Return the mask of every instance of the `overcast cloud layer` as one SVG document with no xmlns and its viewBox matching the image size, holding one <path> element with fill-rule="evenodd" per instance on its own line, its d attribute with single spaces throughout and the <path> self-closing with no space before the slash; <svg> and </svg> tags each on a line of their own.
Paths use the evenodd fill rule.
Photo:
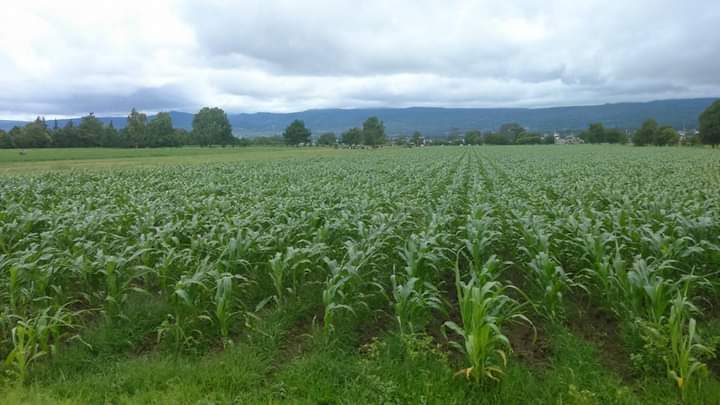
<svg viewBox="0 0 720 405">
<path fill-rule="evenodd" d="M 260 0 L 218 1 L 146 0 L 101 1 L 7 0 L 0 11 L 0 118 L 29 118 L 39 114 L 50 117 L 83 114 L 125 114 L 132 107 L 151 112 L 174 109 L 192 112 L 204 105 L 221 106 L 229 112 L 294 111 L 316 108 L 435 106 L 458 107 L 532 107 L 650 100 L 667 98 L 720 96 L 720 3 L 716 0 L 608 0 L 482 1 L 367 0 L 359 1 L 282 1 Z"/>
</svg>

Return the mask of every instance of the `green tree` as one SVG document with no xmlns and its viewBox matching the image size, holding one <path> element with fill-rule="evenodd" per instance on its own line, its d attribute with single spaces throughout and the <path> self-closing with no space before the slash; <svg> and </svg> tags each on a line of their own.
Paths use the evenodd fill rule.
<svg viewBox="0 0 720 405">
<path fill-rule="evenodd" d="M 341 138 L 341 142 L 346 145 L 351 146 L 355 145 L 359 145 L 363 143 L 363 133 L 361 129 L 357 128 L 352 128 L 342 133 Z"/>
<path fill-rule="evenodd" d="M 699 117 L 699 121 L 700 141 L 704 144 L 708 144 L 715 148 L 720 142 L 720 100 L 717 100 L 705 110 L 701 114 Z"/>
<path fill-rule="evenodd" d="M 80 133 L 79 128 L 75 126 L 73 120 L 68 120 L 63 128 L 55 132 L 54 145 L 58 147 L 76 147 L 80 146 L 80 141 L 81 137 Z"/>
<path fill-rule="evenodd" d="M 614 129 L 606 129 L 604 133 L 605 138 L 605 142 L 613 144 L 624 144 L 628 142 L 627 137 L 625 133 L 618 129 L 612 128 Z"/>
<path fill-rule="evenodd" d="M 549 144 L 547 145 L 554 144 L 555 144 L 555 136 L 553 135 L 546 135 L 543 139 L 543 144 Z"/>
<path fill-rule="evenodd" d="M 219 145 L 235 144 L 235 139 L 232 132 L 232 128 L 226 114 L 222 109 L 215 107 L 214 108 L 204 107 L 193 117 L 192 128 L 192 136 L 200 146 L 206 146 L 214 144 Z"/>
<path fill-rule="evenodd" d="M 323 145 L 327 146 L 334 145 L 337 143 L 337 138 L 334 132 L 327 132 L 320 135 L 317 142 L 319 145 Z"/>
<path fill-rule="evenodd" d="M 197 145 L 194 143 L 194 139 L 191 135 L 191 133 L 186 130 L 182 128 L 174 128 L 174 135 L 175 141 L 177 145 Z"/>
<path fill-rule="evenodd" d="M 363 143 L 369 146 L 376 147 L 385 143 L 386 139 L 385 130 L 383 122 L 376 117 L 373 116 L 368 118 L 363 124 L 362 135 L 363 133 Z"/>
<path fill-rule="evenodd" d="M 147 118 L 146 114 L 137 112 L 135 108 L 133 108 L 127 120 L 127 125 L 124 131 L 126 140 L 128 144 L 128 146 L 137 148 L 146 147 L 146 134 Z"/>
<path fill-rule="evenodd" d="M 77 146 L 86 147 L 91 147 L 100 146 L 100 140 L 104 131 L 104 127 L 101 121 L 96 118 L 93 113 L 90 113 L 86 116 L 82 117 L 78 126 L 78 133 L 79 137 Z"/>
<path fill-rule="evenodd" d="M 286 144 L 293 145 L 306 144 L 310 142 L 311 132 L 305 125 L 304 121 L 296 119 L 286 128 L 282 135 L 284 140 Z"/>
<path fill-rule="evenodd" d="M 29 123 L 22 128 L 13 141 L 16 147 L 23 148 L 38 148 L 51 146 L 52 141 L 48 129 L 44 120 L 39 117 L 34 122 Z"/>
<path fill-rule="evenodd" d="M 542 143 L 542 139 L 540 135 L 535 133 L 525 132 L 524 132 L 517 137 L 515 141 L 516 144 L 540 144 Z"/>
<path fill-rule="evenodd" d="M 0 149 L 4 149 L 11 148 L 14 146 L 9 134 L 3 130 L 1 128 L 0 130 Z"/>
<path fill-rule="evenodd" d="M 677 145 L 679 142 L 679 136 L 676 130 L 672 126 L 666 125 L 660 127 L 657 132 L 654 140 L 654 144 L 659 146 L 672 145 Z"/>
<path fill-rule="evenodd" d="M 156 147 L 177 146 L 174 129 L 172 125 L 171 115 L 167 112 L 159 112 L 148 123 L 146 132 L 147 134 L 147 146 Z"/>
<path fill-rule="evenodd" d="M 100 146 L 105 147 L 117 147 L 122 146 L 120 141 L 118 132 L 114 126 L 113 122 L 111 120 L 108 125 L 103 128 L 102 134 L 100 138 Z"/>
<path fill-rule="evenodd" d="M 525 128 L 517 123 L 505 123 L 499 128 L 498 133 L 503 136 L 507 138 L 507 143 L 515 143 L 515 141 L 521 134 L 525 132 Z"/>
<path fill-rule="evenodd" d="M 414 132 L 411 139 L 411 143 L 414 145 L 419 147 L 422 143 L 423 142 L 423 138 L 422 134 L 418 131 L 414 131 Z"/>
<path fill-rule="evenodd" d="M 494 145 L 506 145 L 510 143 L 510 141 L 506 135 L 499 133 L 487 133 L 484 137 L 484 142 L 485 144 Z"/>
<path fill-rule="evenodd" d="M 593 123 L 589 125 L 587 130 L 582 132 L 579 137 L 587 143 L 601 143 L 606 142 L 606 137 L 605 130 L 604 126 L 600 123 Z"/>
<path fill-rule="evenodd" d="M 642 124 L 641 128 L 636 131 L 633 137 L 633 143 L 637 146 L 643 146 L 653 144 L 658 130 L 658 126 L 657 122 L 653 119 L 648 119 Z"/>
<path fill-rule="evenodd" d="M 478 145 L 482 144 L 482 134 L 480 131 L 476 130 L 470 130 L 472 131 L 467 131 L 464 136 L 464 143 L 470 145 Z"/>
</svg>

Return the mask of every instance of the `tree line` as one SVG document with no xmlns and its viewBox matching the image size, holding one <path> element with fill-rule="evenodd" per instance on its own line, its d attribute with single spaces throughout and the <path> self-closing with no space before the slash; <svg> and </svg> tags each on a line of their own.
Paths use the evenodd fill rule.
<svg viewBox="0 0 720 405">
<path fill-rule="evenodd" d="M 92 113 L 80 118 L 77 126 L 72 119 L 61 128 L 56 119 L 50 127 L 44 118 L 40 117 L 22 127 L 15 127 L 7 132 L 0 130 L 0 148 L 91 147 L 143 148 L 172 147 L 187 145 L 235 145 L 239 140 L 233 136 L 232 128 L 224 111 L 219 108 L 203 107 L 193 118 L 191 131 L 173 127 L 171 115 L 167 112 L 160 112 L 150 118 L 133 108 L 127 118 L 126 127 L 117 130 L 111 121 L 106 125 Z"/>
<path fill-rule="evenodd" d="M 219 108 L 203 107 L 193 118 L 191 131 L 173 127 L 171 114 L 163 111 L 151 117 L 133 109 L 128 116 L 126 126 L 117 130 L 111 121 L 106 125 L 91 113 L 81 118 L 76 126 L 71 119 L 60 129 L 56 120 L 51 127 L 42 116 L 22 127 L 15 127 L 7 132 L 0 128 L 0 148 L 85 147 L 120 147 L 139 148 L 170 147 L 188 145 L 206 146 L 213 145 L 308 145 L 312 143 L 312 133 L 302 120 L 294 120 L 280 136 L 270 136 L 245 139 L 235 137 L 225 111 Z M 680 134 L 670 125 L 659 125 L 654 119 L 647 119 L 639 129 L 629 134 L 619 129 L 605 127 L 600 123 L 593 123 L 577 136 L 586 143 L 611 143 L 624 144 L 631 141 L 635 145 L 675 145 L 681 141 Z M 455 144 L 479 145 L 550 144 L 555 142 L 554 136 L 531 132 L 517 123 L 505 123 L 496 131 L 482 133 L 478 130 L 469 130 L 462 135 L 459 130 L 453 130 L 449 135 L 432 139 L 432 145 Z M 330 146 L 340 144 L 353 147 L 358 146 L 376 147 L 388 143 L 384 123 L 376 117 L 369 117 L 362 126 L 344 131 L 339 138 L 332 132 L 321 133 L 314 142 L 319 145 Z M 687 143 L 700 143 L 716 147 L 720 142 L 720 99 L 706 109 L 699 117 L 699 136 L 686 139 Z M 411 137 L 395 138 L 393 144 L 419 146 L 427 143 L 422 134 L 416 131 Z"/>
<path fill-rule="evenodd" d="M 332 132 L 325 132 L 318 137 L 316 144 L 326 146 L 337 145 L 338 141 L 347 146 L 362 146 L 377 147 L 387 143 L 387 138 L 384 123 L 375 116 L 366 119 L 361 128 L 352 128 L 342 133 L 340 139 Z M 284 142 L 288 145 L 307 145 L 312 143 L 312 131 L 306 127 L 304 121 L 300 120 L 294 120 L 285 130 L 282 135 Z"/>
</svg>

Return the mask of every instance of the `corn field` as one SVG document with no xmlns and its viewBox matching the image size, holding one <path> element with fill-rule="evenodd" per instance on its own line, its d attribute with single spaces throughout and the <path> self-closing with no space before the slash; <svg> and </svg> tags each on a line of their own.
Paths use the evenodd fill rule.
<svg viewBox="0 0 720 405">
<path fill-rule="evenodd" d="M 621 328 L 629 350 L 627 361 L 639 375 L 660 375 L 683 402 L 717 376 L 710 365 L 715 362 L 720 298 L 720 156 L 709 150 L 610 148 L 577 148 L 469 147 L 366 151 L 332 157 L 136 169 L 81 171 L 0 177 L 0 357 L 6 382 L 32 382 L 33 370 L 74 346 L 90 345 L 85 334 L 98 326 L 126 328 L 133 308 L 141 302 L 152 302 L 162 315 L 141 325 L 147 346 L 173 356 L 237 344 L 271 313 L 304 307 L 318 330 L 313 336 L 331 346 L 347 332 L 382 329 L 376 333 L 401 335 L 406 342 L 429 337 L 447 352 L 458 379 L 484 387 L 501 384 L 510 363 L 522 361 L 513 354 L 519 348 L 508 331 L 520 327 L 536 331 L 589 318 L 587 307 L 606 314 Z M 379 329 L 373 323 L 388 318 Z"/>
</svg>

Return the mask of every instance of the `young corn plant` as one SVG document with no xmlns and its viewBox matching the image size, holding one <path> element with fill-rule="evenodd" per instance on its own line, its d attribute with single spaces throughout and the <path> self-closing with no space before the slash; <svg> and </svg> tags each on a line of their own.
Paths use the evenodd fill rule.
<svg viewBox="0 0 720 405">
<path fill-rule="evenodd" d="M 83 311 L 71 311 L 66 308 L 72 303 L 68 303 L 59 307 L 49 306 L 41 310 L 33 316 L 25 318 L 13 315 L 9 316 L 9 321 L 15 323 L 11 331 L 11 348 L 5 360 L 5 364 L 9 367 L 20 383 L 25 381 L 31 365 L 40 357 L 56 355 L 57 345 L 67 336 L 69 331 L 77 327 L 75 320 Z"/>
<path fill-rule="evenodd" d="M 573 286 L 582 286 L 581 284 L 573 282 L 557 261 L 544 252 L 540 252 L 536 256 L 529 264 L 529 281 L 534 287 L 537 294 L 541 296 L 541 305 L 536 309 L 547 318 L 554 322 L 562 319 L 564 311 L 564 297 L 570 290 Z"/>
<path fill-rule="evenodd" d="M 269 260 L 269 273 L 274 289 L 274 294 L 273 298 L 278 305 L 284 304 L 287 300 L 288 296 L 294 296 L 300 286 L 304 274 L 300 274 L 308 270 L 311 262 L 306 256 L 304 249 L 299 249 L 289 246 L 284 253 L 278 251 L 273 258 Z"/>
<path fill-rule="evenodd" d="M 466 252 L 470 261 L 477 265 L 482 265 L 492 254 L 493 249 L 499 239 L 500 233 L 496 229 L 495 220 L 489 216 L 485 216 L 478 218 L 474 215 L 470 215 L 465 226 L 465 238 L 462 240 L 464 244 Z"/>
<path fill-rule="evenodd" d="M 438 289 L 431 284 L 423 284 L 418 277 L 408 277 L 403 284 L 399 281 L 397 275 L 391 275 L 392 291 L 392 303 L 401 336 L 408 337 L 412 337 L 425 326 L 430 310 L 442 310 L 442 302 Z"/>
<path fill-rule="evenodd" d="M 12 349 L 4 361 L 5 365 L 16 378 L 17 382 L 22 383 L 26 381 L 31 364 L 48 353 L 41 350 L 36 330 L 32 324 L 22 320 L 18 320 L 11 332 L 11 337 Z"/>
<path fill-rule="evenodd" d="M 131 292 L 145 293 L 147 292 L 136 284 L 148 270 L 142 266 L 136 266 L 130 265 L 135 259 L 141 256 L 145 252 L 141 250 L 134 253 L 121 256 L 104 255 L 102 251 L 98 253 L 97 265 L 99 266 L 99 272 L 104 278 L 105 283 L 104 300 L 104 314 L 111 323 L 115 318 L 126 319 L 123 310 L 128 297 Z M 129 254 L 130 247 L 125 250 Z"/>
<path fill-rule="evenodd" d="M 714 352 L 711 348 L 702 344 L 696 333 L 696 322 L 694 318 L 687 320 L 685 312 L 682 308 L 687 305 L 683 302 L 686 298 L 679 295 L 673 303 L 668 321 L 671 351 L 665 359 L 668 369 L 668 375 L 674 379 L 684 402 L 687 398 L 688 389 L 695 384 L 700 384 L 703 378 L 707 377 L 707 365 L 698 359 L 702 356 L 713 356 Z"/>
<path fill-rule="evenodd" d="M 215 292 L 212 303 L 214 308 L 213 314 L 217 323 L 223 344 L 231 343 L 229 339 L 230 328 L 233 320 L 241 311 L 234 311 L 237 301 L 236 293 L 238 287 L 234 284 L 248 281 L 243 276 L 226 273 L 214 273 L 215 283 Z"/>
<path fill-rule="evenodd" d="M 707 365 L 699 359 L 706 357 L 714 357 L 714 352 L 712 348 L 701 343 L 696 328 L 696 320 L 689 315 L 698 309 L 691 303 L 684 292 L 678 292 L 670 304 L 669 315 L 662 317 L 658 323 L 647 322 L 643 323 L 642 336 L 646 343 L 645 349 L 650 355 L 657 354 L 662 357 L 667 369 L 667 374 L 673 381 L 678 389 L 683 402 L 687 401 L 690 390 L 699 387 L 702 381 L 708 374 Z"/>
<path fill-rule="evenodd" d="M 330 273 L 323 284 L 322 299 L 324 307 L 323 326 L 325 336 L 331 335 L 335 329 L 336 315 L 340 312 L 348 312 L 354 315 L 358 306 L 367 308 L 366 295 L 362 288 L 366 285 L 376 284 L 365 279 L 372 279 L 373 274 L 372 270 L 364 270 L 368 265 L 369 260 L 376 251 L 373 246 L 369 246 L 366 250 L 358 249 L 354 243 L 348 242 L 346 246 L 346 256 L 341 264 L 334 260 L 324 259 Z"/>
<path fill-rule="evenodd" d="M 170 336 L 177 355 L 185 348 L 197 342 L 199 337 L 204 335 L 198 324 L 201 321 L 213 321 L 204 311 L 205 306 L 203 300 L 209 291 L 208 282 L 208 272 L 201 266 L 194 274 L 182 276 L 175 286 L 169 301 L 173 309 L 173 313 L 167 315 L 167 319 L 157 328 L 157 339 L 159 343 L 165 336 Z M 228 315 L 223 314 L 226 320 Z"/>
<path fill-rule="evenodd" d="M 467 283 L 462 281 L 458 270 L 456 267 L 456 282 L 458 302 L 462 322 L 461 326 L 452 321 L 445 322 L 444 327 L 454 332 L 462 338 L 463 343 L 452 342 L 450 343 L 464 353 L 471 366 L 459 371 L 463 374 L 477 382 L 488 380 L 498 381 L 503 376 L 507 363 L 507 358 L 512 349 L 509 339 L 502 331 L 503 326 L 510 321 L 524 321 L 530 323 L 529 319 L 522 314 L 520 304 L 515 300 L 506 294 L 508 288 L 497 281 L 488 281 L 481 283 L 473 273 Z"/>
</svg>

